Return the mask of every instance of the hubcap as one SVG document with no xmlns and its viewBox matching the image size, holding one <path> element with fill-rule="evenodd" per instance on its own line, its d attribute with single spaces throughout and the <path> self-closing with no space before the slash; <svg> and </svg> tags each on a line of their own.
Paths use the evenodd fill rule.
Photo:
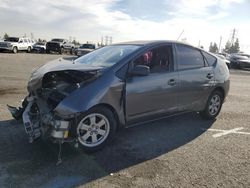
<svg viewBox="0 0 250 188">
<path fill-rule="evenodd" d="M 214 115 L 217 114 L 220 108 L 221 102 L 220 96 L 218 95 L 214 95 L 211 99 L 209 105 L 209 111 L 210 115 Z"/>
<path fill-rule="evenodd" d="M 89 147 L 94 147 L 101 144 L 101 143 L 105 141 L 108 135 L 110 130 L 110 126 L 109 122 L 107 118 L 101 114 L 96 113 L 92 113 L 84 117 L 79 123 L 77 127 L 78 141 L 83 145 Z"/>
</svg>

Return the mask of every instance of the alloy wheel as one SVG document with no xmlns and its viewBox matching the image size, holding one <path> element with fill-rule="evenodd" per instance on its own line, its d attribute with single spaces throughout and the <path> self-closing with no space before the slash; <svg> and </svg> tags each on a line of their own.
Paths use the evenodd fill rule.
<svg viewBox="0 0 250 188">
<path fill-rule="evenodd" d="M 212 116 L 218 113 L 220 109 L 221 104 L 221 100 L 219 95 L 214 95 L 211 99 L 209 105 L 209 109 L 208 107 L 210 115 L 212 115 Z"/>
<path fill-rule="evenodd" d="M 78 141 L 83 145 L 87 147 L 94 147 L 99 145 L 104 142 L 107 138 L 109 134 L 110 130 L 110 124 L 108 120 L 104 115 L 97 113 L 91 113 L 84 117 L 79 123 L 77 127 L 77 129 Z"/>
</svg>

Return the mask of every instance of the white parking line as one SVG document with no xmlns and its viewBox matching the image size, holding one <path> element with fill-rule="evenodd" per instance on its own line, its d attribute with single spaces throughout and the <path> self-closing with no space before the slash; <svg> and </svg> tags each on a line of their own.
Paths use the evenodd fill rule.
<svg viewBox="0 0 250 188">
<path fill-rule="evenodd" d="M 243 132 L 239 131 L 245 128 L 242 127 L 238 127 L 240 128 L 236 128 L 228 130 L 212 129 L 206 129 L 202 128 L 202 130 L 204 130 L 214 132 L 219 132 L 217 133 L 213 135 L 211 135 L 215 138 L 230 134 L 237 134 L 250 135 L 250 133 L 248 132 Z"/>
</svg>

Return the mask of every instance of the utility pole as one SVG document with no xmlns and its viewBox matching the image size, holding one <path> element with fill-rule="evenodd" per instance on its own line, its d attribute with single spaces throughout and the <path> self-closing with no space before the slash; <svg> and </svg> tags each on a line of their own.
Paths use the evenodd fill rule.
<svg viewBox="0 0 250 188">
<path fill-rule="evenodd" d="M 101 46 L 103 46 L 103 35 L 101 38 Z"/>
<path fill-rule="evenodd" d="M 34 39 L 34 35 L 31 31 L 30 35 L 32 40 Z"/>
<path fill-rule="evenodd" d="M 108 36 L 105 36 L 105 45 L 108 45 Z"/>
<path fill-rule="evenodd" d="M 112 44 L 112 40 L 113 40 L 111 35 L 109 39 L 109 44 Z"/>
<path fill-rule="evenodd" d="M 222 39 L 222 36 L 220 36 L 220 39 L 218 52 L 220 52 Z"/>
<path fill-rule="evenodd" d="M 236 37 L 236 32 L 237 32 L 235 28 L 234 27 L 232 34 L 231 40 L 231 44 L 232 46 Z"/>
</svg>

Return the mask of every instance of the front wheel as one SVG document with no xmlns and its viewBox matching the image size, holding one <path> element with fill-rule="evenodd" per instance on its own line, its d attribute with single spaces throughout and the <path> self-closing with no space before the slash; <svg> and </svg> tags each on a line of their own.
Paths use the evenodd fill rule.
<svg viewBox="0 0 250 188">
<path fill-rule="evenodd" d="M 78 122 L 76 130 L 77 134 L 77 138 L 79 143 L 82 147 L 83 150 L 91 152 L 98 150 L 102 148 L 110 141 L 111 141 L 114 136 L 116 131 L 117 123 L 114 117 L 114 114 L 108 108 L 100 107 L 95 107 L 88 112 L 82 116 Z"/>
<path fill-rule="evenodd" d="M 63 54 L 64 52 L 64 48 L 62 46 L 60 50 L 59 49 L 59 54 Z"/>
<path fill-rule="evenodd" d="M 14 54 L 18 53 L 18 50 L 16 46 L 15 48 L 14 46 L 13 51 Z"/>
<path fill-rule="evenodd" d="M 200 112 L 201 116 L 205 119 L 215 119 L 219 113 L 221 109 L 223 101 L 223 96 L 221 92 L 217 90 L 216 90 L 214 91 L 213 91 L 209 97 L 205 108 L 204 111 Z"/>
</svg>

